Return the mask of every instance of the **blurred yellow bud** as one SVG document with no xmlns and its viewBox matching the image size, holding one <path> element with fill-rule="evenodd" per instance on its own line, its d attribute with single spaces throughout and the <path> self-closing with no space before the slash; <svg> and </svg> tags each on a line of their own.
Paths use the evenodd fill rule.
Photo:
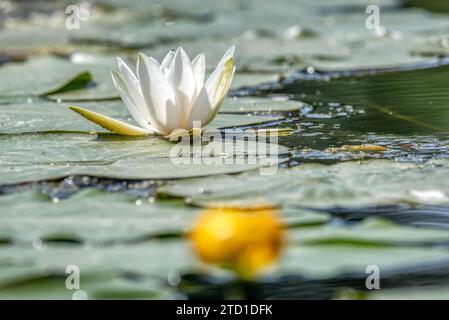
<svg viewBox="0 0 449 320">
<path fill-rule="evenodd" d="M 264 207 L 247 209 L 229 208 L 213 208 L 205 210 L 196 221 L 189 235 L 195 252 L 204 262 L 219 265 L 234 270 L 241 278 L 251 279 L 266 266 L 276 261 L 283 243 L 283 228 L 279 219 L 277 210 L 272 207 Z"/>
</svg>

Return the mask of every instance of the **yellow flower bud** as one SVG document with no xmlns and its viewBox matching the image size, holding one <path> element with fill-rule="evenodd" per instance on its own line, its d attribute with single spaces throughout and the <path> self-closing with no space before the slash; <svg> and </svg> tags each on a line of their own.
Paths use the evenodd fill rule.
<svg viewBox="0 0 449 320">
<path fill-rule="evenodd" d="M 283 241 L 283 229 L 278 216 L 277 210 L 272 207 L 265 207 L 245 209 L 231 208 L 214 208 L 206 209 L 196 221 L 189 235 L 193 247 L 196 253 L 204 262 L 229 268 L 238 273 L 241 278 L 251 279 L 266 266 L 274 262 L 278 258 Z"/>
</svg>

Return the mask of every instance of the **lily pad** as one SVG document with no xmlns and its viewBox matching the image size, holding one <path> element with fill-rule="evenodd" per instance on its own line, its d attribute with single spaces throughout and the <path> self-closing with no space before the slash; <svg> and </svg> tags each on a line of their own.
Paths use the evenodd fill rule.
<svg viewBox="0 0 449 320">
<path fill-rule="evenodd" d="M 86 188 L 68 199 L 54 201 L 34 190 L 16 194 L 0 197 L 0 202 L 3 209 L 1 214 L 0 235 L 1 240 L 7 238 L 16 243 L 31 243 L 36 239 L 54 243 L 62 242 L 107 244 L 144 242 L 168 234 L 175 234 L 182 235 L 187 229 L 200 210 L 179 205 L 167 205 L 150 202 L 146 199 L 137 200 L 127 195 L 94 190 Z"/>
<path fill-rule="evenodd" d="M 197 208 L 187 207 L 181 203 L 168 203 L 150 198 L 143 198 L 137 199 L 128 195 L 95 190 L 96 189 L 84 189 L 68 199 L 49 198 L 35 190 L 29 190 L 24 192 L 0 197 L 0 204 L 2 208 L 0 228 L 0 239 L 18 244 L 30 244 L 36 239 L 55 244 L 62 243 L 80 245 L 88 243 L 103 246 L 127 243 L 131 244 L 144 242 L 170 235 L 181 238 L 191 225 L 193 220 L 200 214 L 201 210 Z M 285 224 L 292 227 L 318 225 L 329 221 L 329 215 L 295 210 L 287 210 L 280 213 Z"/>
<path fill-rule="evenodd" d="M 0 133 L 6 134 L 32 132 L 65 131 L 88 132 L 108 132 L 108 131 L 84 119 L 69 109 L 66 105 L 50 102 L 36 98 L 31 98 L 3 104 L 0 104 L 1 115 L 0 116 Z M 269 117 L 250 115 L 223 115 L 219 114 L 208 127 L 211 128 L 224 128 L 255 125 L 267 125 L 283 119 L 282 117 Z M 113 101 L 92 102 L 86 103 L 89 109 L 114 118 L 136 125 L 134 121 L 129 115 L 124 105 L 121 100 Z"/>
<path fill-rule="evenodd" d="M 0 69 L 0 97 L 28 96 L 36 96 L 44 94 L 48 92 L 52 92 L 59 88 L 79 83 L 77 75 L 88 71 L 85 66 L 73 64 L 64 59 L 52 57 L 37 58 L 21 63 L 8 64 Z M 93 78 L 98 78 L 94 74 Z M 86 80 L 82 82 L 86 85 Z M 71 87 L 79 87 L 79 85 Z"/>
<path fill-rule="evenodd" d="M 113 86 L 110 74 L 111 69 L 116 69 L 116 55 L 109 55 L 101 57 L 94 55 L 90 55 L 86 56 L 74 53 L 71 57 L 66 59 L 49 56 L 37 57 L 21 63 L 12 63 L 7 65 L 0 69 L 0 81 L 1 86 L 0 91 L 0 97 L 14 97 L 47 96 L 48 99 L 60 101 L 69 100 L 81 101 L 118 99 L 118 95 Z"/>
<path fill-rule="evenodd" d="M 396 163 L 388 161 L 374 160 L 360 163 L 350 162 L 328 166 L 313 164 L 309 164 L 289 169 L 279 169 L 275 175 L 265 176 L 249 173 L 238 176 L 228 176 L 180 181 L 164 187 L 159 191 L 175 196 L 188 197 L 198 204 L 205 204 L 220 201 L 228 201 L 232 203 L 241 204 L 258 202 L 261 198 L 267 201 L 289 206 L 321 208 L 330 208 L 334 207 L 353 208 L 391 204 L 407 203 L 416 204 L 443 204 L 449 202 L 449 184 L 444 177 L 449 176 L 449 163 L 446 159 L 424 164 Z M 199 194 L 196 190 L 203 190 Z"/>
<path fill-rule="evenodd" d="M 245 1 L 240 5 L 213 5 L 204 10 L 192 10 L 199 4 L 189 2 L 181 6 L 174 3 L 165 3 L 135 11 L 140 5 L 130 4 L 122 16 L 110 15 L 81 29 L 73 37 L 73 41 L 77 43 L 102 45 L 111 48 L 143 49 L 157 58 L 173 46 L 182 45 L 188 52 L 199 53 L 203 51 L 215 61 L 231 44 L 236 44 L 240 51 L 236 61 L 238 65 L 247 67 L 253 70 L 283 70 L 308 66 L 323 67 L 327 69 L 352 68 L 367 66 L 393 65 L 398 63 L 424 61 L 424 58 L 410 54 L 416 40 L 419 31 L 433 30 L 447 26 L 444 17 L 434 16 L 430 20 L 424 11 L 412 10 L 392 10 L 394 3 L 386 1 L 384 12 L 385 34 L 378 35 L 367 28 L 359 28 L 365 24 L 366 15 L 360 13 L 366 9 L 366 4 L 354 1 L 339 2 L 332 5 L 320 3 L 282 1 L 282 5 L 274 6 L 268 3 L 263 5 Z M 316 12 L 328 12 L 333 10 L 347 14 L 335 14 L 325 22 L 316 19 Z M 382 59 L 373 59 L 373 52 L 382 53 Z M 406 21 L 422 21 L 422 24 L 412 26 Z M 126 17 L 133 14 L 132 19 Z"/>
<path fill-rule="evenodd" d="M 356 245 L 337 245 L 293 246 L 288 248 L 285 252 L 280 262 L 279 268 L 279 272 L 283 274 L 299 274 L 314 279 L 331 279 L 343 274 L 351 273 L 366 274 L 366 268 L 371 265 L 375 265 L 379 267 L 381 272 L 393 269 L 406 268 L 426 262 L 438 264 L 442 261 L 446 261 L 449 257 L 446 250 L 431 248 L 399 247 L 371 247 Z"/>
<path fill-rule="evenodd" d="M 17 277 L 4 279 L 6 286 L 0 286 L 0 298 L 3 299 L 56 299 L 60 300 L 81 299 L 165 299 L 173 298 L 174 292 L 167 286 L 163 280 L 152 277 L 140 277 L 136 280 L 123 275 L 119 272 L 90 273 L 82 272 L 82 290 L 68 290 L 66 287 L 66 278 L 68 274 L 57 272 L 45 272 L 45 275 L 32 273 L 31 268 L 25 268 L 19 267 L 19 270 L 14 270 L 4 269 L 5 272 L 11 271 Z"/>
<path fill-rule="evenodd" d="M 367 299 L 372 300 L 449 300 L 449 287 L 443 285 L 441 286 L 435 286 L 417 287 L 407 288 L 393 289 L 381 290 L 377 292 L 372 293 L 367 296 Z"/>
<path fill-rule="evenodd" d="M 177 275 L 181 270 L 191 268 L 195 266 L 192 254 L 183 241 L 170 241 L 146 243 L 135 245 L 118 245 L 110 247 L 88 247 L 69 245 L 45 245 L 35 240 L 34 244 L 26 247 L 10 246 L 0 248 L 0 261 L 2 261 L 2 274 L 0 278 L 0 291 L 16 295 L 30 297 L 36 289 L 44 289 L 50 297 L 71 297 L 75 290 L 66 290 L 65 281 L 67 277 L 66 270 L 69 265 L 79 267 L 82 289 L 92 298 L 106 297 L 115 291 L 118 296 L 127 297 L 126 291 L 119 293 L 126 285 L 127 291 L 142 292 L 148 298 L 163 297 L 168 298 L 167 292 L 169 288 L 167 281 L 168 277 Z M 141 280 L 137 281 L 126 280 L 125 274 L 133 275 Z M 175 258 L 183 261 L 175 266 L 172 262 Z M 144 292 L 141 283 L 151 285 Z"/>
<path fill-rule="evenodd" d="M 370 218 L 356 225 L 350 226 L 339 226 L 331 225 L 295 230 L 290 233 L 289 240 L 299 244 L 318 245 L 322 244 L 335 245 L 341 244 L 353 245 L 382 246 L 418 246 L 449 245 L 449 231 L 447 230 L 407 227 L 399 225 L 389 221 L 377 218 Z"/>
<path fill-rule="evenodd" d="M 201 157 L 196 157 L 195 161 L 190 157 L 193 151 L 188 148 L 174 144 L 157 137 L 131 138 L 109 135 L 102 137 L 95 134 L 34 134 L 28 135 L 0 135 L 0 148 L 9 151 L 0 157 L 0 184 L 8 184 L 60 178 L 70 175 L 83 175 L 127 179 L 170 179 L 226 173 L 234 173 L 259 168 L 267 163 L 262 161 L 257 161 L 258 153 L 257 149 L 247 148 L 243 145 L 232 141 L 225 140 L 213 142 L 201 147 Z M 265 153 L 269 146 L 261 144 L 258 151 Z M 234 156 L 238 158 L 225 161 L 225 155 Z M 287 151 L 280 147 L 275 149 L 281 154 Z M 209 148 L 215 148 L 215 154 L 211 156 Z M 246 154 L 251 157 L 245 159 Z"/>
<path fill-rule="evenodd" d="M 47 92 L 42 93 L 41 96 L 49 96 L 56 93 L 63 93 L 75 90 L 83 89 L 93 82 L 92 75 L 88 72 L 82 72 L 74 77 L 73 79 L 69 79 L 66 83 L 64 83 L 57 88 L 54 89 Z"/>
<path fill-rule="evenodd" d="M 69 34 L 62 22 L 58 28 L 51 29 L 45 26 L 29 25 L 22 24 L 22 25 L 9 28 L 2 28 L 0 34 L 0 52 L 14 52 L 25 56 L 43 53 L 59 53 L 72 50 L 73 48 L 69 42 Z"/>
<path fill-rule="evenodd" d="M 220 108 L 220 113 L 261 113 L 284 112 L 295 112 L 299 113 L 299 109 L 305 105 L 304 103 L 297 101 L 291 100 L 287 100 L 284 96 L 277 99 L 263 98 L 240 98 L 234 97 L 226 99 L 221 109 Z"/>
</svg>

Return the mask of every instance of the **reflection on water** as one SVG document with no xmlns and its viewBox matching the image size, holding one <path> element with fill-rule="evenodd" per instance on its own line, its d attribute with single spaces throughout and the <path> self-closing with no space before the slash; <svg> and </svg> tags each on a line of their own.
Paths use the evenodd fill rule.
<svg viewBox="0 0 449 320">
<path fill-rule="evenodd" d="M 278 83 L 268 83 L 234 92 L 237 95 L 247 95 L 287 94 L 310 105 L 301 108 L 300 119 L 293 120 L 286 125 L 295 127 L 295 133 L 288 137 L 282 138 L 280 142 L 296 151 L 295 155 L 297 160 L 352 160 L 362 158 L 384 158 L 411 161 L 422 161 L 430 159 L 449 156 L 449 58 L 439 60 L 434 60 L 424 64 L 381 69 L 323 72 L 317 71 L 312 68 L 297 72 Z M 327 148 L 369 143 L 388 147 L 386 152 L 361 155 L 342 153 L 328 152 Z"/>
<path fill-rule="evenodd" d="M 449 133 L 449 59 L 421 66 L 416 66 L 416 69 L 405 68 L 370 70 L 363 71 L 322 73 L 318 72 L 306 73 L 300 72 L 285 80 L 275 91 L 285 93 L 294 94 L 296 98 L 313 104 L 338 102 L 365 108 L 366 113 L 357 117 L 351 117 L 346 120 L 342 119 L 339 121 L 345 129 L 365 132 L 370 131 L 381 133 Z"/>
</svg>

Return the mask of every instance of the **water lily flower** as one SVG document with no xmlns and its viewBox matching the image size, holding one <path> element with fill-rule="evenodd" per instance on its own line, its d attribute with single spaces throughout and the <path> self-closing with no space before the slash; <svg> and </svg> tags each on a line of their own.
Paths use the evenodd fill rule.
<svg viewBox="0 0 449 320">
<path fill-rule="evenodd" d="M 205 81 L 205 55 L 201 54 L 191 61 L 184 49 L 171 50 L 160 63 L 155 59 L 139 53 L 137 63 L 136 74 L 118 57 L 118 64 L 119 72 L 112 71 L 112 78 L 114 85 L 133 119 L 138 123 L 139 127 L 123 122 L 80 107 L 70 107 L 73 111 L 113 132 L 126 135 L 146 135 L 151 134 L 168 135 L 178 129 L 188 130 L 205 126 L 211 122 L 219 110 L 230 87 L 235 70 L 233 55 L 236 47 L 232 46 L 224 55 L 209 78 Z"/>
</svg>

